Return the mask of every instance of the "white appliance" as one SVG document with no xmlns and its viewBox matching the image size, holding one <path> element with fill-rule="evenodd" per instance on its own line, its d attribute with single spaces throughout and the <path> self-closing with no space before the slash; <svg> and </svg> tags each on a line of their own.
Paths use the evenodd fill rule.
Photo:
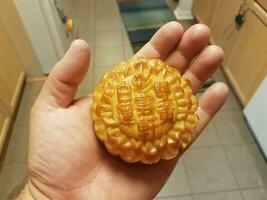
<svg viewBox="0 0 267 200">
<path fill-rule="evenodd" d="M 72 5 L 72 1 L 54 0 L 13 0 L 16 6 L 32 45 L 38 59 L 40 63 L 42 70 L 44 74 L 48 74 L 53 66 L 64 54 L 71 42 L 74 38 L 76 34 L 66 34 L 65 26 L 62 22 L 58 10 L 58 6 L 64 10 L 63 6 L 67 7 L 68 12 L 72 11 L 73 7 Z M 68 15 L 68 13 L 64 14 Z"/>
<path fill-rule="evenodd" d="M 248 103 L 244 110 L 244 113 L 251 129 L 252 129 L 254 135 L 263 152 L 266 159 L 267 159 L 267 75 Z"/>
<path fill-rule="evenodd" d="M 194 19 L 194 17 L 191 10 L 192 8 L 192 0 L 179 0 L 177 6 L 174 10 L 174 13 L 176 17 L 179 20 L 177 21 L 182 20 L 190 20 Z"/>
</svg>

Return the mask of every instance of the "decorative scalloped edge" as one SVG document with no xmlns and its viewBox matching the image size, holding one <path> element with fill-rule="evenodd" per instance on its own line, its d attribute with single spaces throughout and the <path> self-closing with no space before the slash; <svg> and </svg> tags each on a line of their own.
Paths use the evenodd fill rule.
<svg viewBox="0 0 267 200">
<path fill-rule="evenodd" d="M 191 85 L 189 81 L 183 78 L 178 70 L 166 64 L 159 59 L 131 59 L 125 62 L 118 63 L 114 68 L 104 74 L 100 82 L 93 93 L 93 102 L 91 108 L 91 114 L 93 119 L 95 132 L 97 137 L 105 146 L 109 153 L 115 156 L 119 156 L 125 161 L 131 163 L 140 162 L 146 164 L 151 164 L 156 163 L 161 159 L 168 160 L 176 157 L 179 152 L 187 147 L 192 138 L 192 132 L 198 121 L 198 117 L 195 113 L 198 106 L 197 99 L 192 93 Z"/>
</svg>

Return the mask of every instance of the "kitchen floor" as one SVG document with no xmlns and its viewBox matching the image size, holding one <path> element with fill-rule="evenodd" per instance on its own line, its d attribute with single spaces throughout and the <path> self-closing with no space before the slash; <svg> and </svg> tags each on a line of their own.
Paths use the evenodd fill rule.
<svg viewBox="0 0 267 200">
<path fill-rule="evenodd" d="M 193 146 L 184 155 L 176 167 L 170 178 L 156 199 L 183 200 L 267 200 L 266 184 L 267 182 L 267 166 L 253 137 L 244 120 L 241 109 L 233 92 L 231 90 L 226 103 L 222 109 L 211 122 Z M 77 17 L 79 37 L 85 40 L 90 44 L 92 51 L 92 58 L 89 73 L 81 85 L 77 94 L 78 97 L 88 94 L 94 87 L 103 73 L 118 61 L 125 60 L 133 55 L 132 49 L 125 30 L 115 1 L 109 0 L 75 0 L 74 7 Z M 0 199 L 7 199 L 10 192 L 17 186 L 22 184 L 25 180 L 28 137 L 28 120 L 30 109 L 40 90 L 44 81 L 32 81 L 26 83 L 18 109 L 18 112 L 0 159 Z M 222 72 L 219 69 L 214 76 L 215 81 L 223 81 L 227 83 Z"/>
</svg>

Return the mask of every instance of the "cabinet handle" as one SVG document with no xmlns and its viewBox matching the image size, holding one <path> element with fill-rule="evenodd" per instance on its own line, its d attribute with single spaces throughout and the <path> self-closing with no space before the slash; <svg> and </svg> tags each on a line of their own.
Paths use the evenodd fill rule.
<svg viewBox="0 0 267 200">
<path fill-rule="evenodd" d="M 245 2 L 241 4 L 239 10 L 238 9 L 238 14 L 236 15 L 234 20 L 236 24 L 236 27 L 239 28 L 240 28 L 245 21 L 245 15 L 249 8 L 248 7 L 246 2 Z"/>
</svg>

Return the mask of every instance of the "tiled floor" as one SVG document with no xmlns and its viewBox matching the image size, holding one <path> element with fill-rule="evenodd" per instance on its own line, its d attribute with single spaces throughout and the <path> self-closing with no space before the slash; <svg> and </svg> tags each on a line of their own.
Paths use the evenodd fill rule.
<svg viewBox="0 0 267 200">
<path fill-rule="evenodd" d="M 170 178 L 156 199 L 173 200 L 267 200 L 266 188 L 267 172 L 267 166 L 246 124 L 240 107 L 233 92 L 231 90 L 229 97 L 223 108 L 212 121 L 189 151 L 181 159 Z M 133 55 L 129 41 L 122 22 L 115 2 L 111 0 L 75 0 L 75 10 L 77 14 L 79 26 L 80 38 L 85 39 L 90 45 L 92 49 L 92 56 L 91 65 L 87 76 L 81 85 L 76 97 L 86 95 L 92 90 L 102 74 L 118 61 L 126 59 Z M 30 109 L 44 82 L 32 82 L 26 84 L 19 107 L 16 119 L 5 148 L 0 160 L 0 199 L 6 199 L 9 193 L 18 185 L 22 183 L 25 176 L 26 169 L 27 147 L 28 119 Z M 227 82 L 219 69 L 214 76 L 215 80 Z"/>
</svg>

